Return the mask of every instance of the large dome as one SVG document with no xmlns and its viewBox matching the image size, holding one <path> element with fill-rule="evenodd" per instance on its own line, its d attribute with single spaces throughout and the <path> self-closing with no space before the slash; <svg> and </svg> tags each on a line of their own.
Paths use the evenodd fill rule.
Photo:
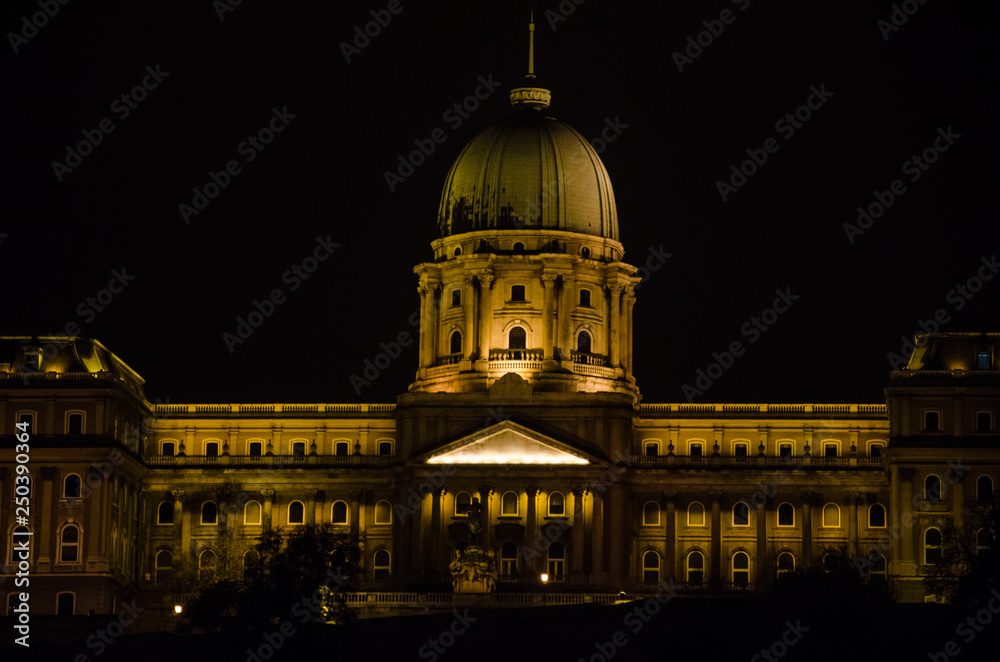
<svg viewBox="0 0 1000 662">
<path fill-rule="evenodd" d="M 534 108 L 523 108 L 506 120 L 492 125 L 473 138 L 460 154 L 449 171 L 442 194 L 438 217 L 441 237 L 482 230 L 501 229 L 532 229 L 569 231 L 618 240 L 617 212 L 610 179 L 597 153 L 583 136 L 565 123 L 544 115 Z"/>
</svg>

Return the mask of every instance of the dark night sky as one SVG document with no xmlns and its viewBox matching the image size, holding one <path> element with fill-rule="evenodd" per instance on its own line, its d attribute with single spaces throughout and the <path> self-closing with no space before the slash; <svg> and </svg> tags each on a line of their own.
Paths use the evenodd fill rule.
<svg viewBox="0 0 1000 662">
<path fill-rule="evenodd" d="M 348 64 L 339 46 L 388 2 L 243 2 L 220 21 L 210 0 L 197 2 L 69 3 L 14 54 L 8 34 L 1 57 L 4 83 L 2 237 L 2 334 L 47 334 L 79 323 L 82 335 L 97 338 L 147 379 L 147 396 L 178 402 L 389 402 L 412 381 L 418 352 L 412 345 L 368 388 L 356 395 L 348 378 L 403 330 L 418 304 L 413 266 L 429 258 L 441 185 L 454 157 L 476 132 L 508 114 L 507 93 L 524 72 L 527 2 L 409 2 Z M 636 376 L 646 402 L 685 401 L 680 388 L 735 340 L 747 349 L 697 402 L 878 402 L 894 350 L 940 308 L 948 315 L 945 330 L 1000 330 L 997 277 L 959 310 L 951 291 L 997 251 L 997 15 L 985 2 L 928 2 L 885 40 L 876 22 L 890 17 L 892 3 L 692 2 L 629 3 L 588 0 L 552 29 L 545 11 L 558 11 L 558 2 L 536 3 L 536 64 L 554 96 L 550 112 L 592 139 L 615 118 L 628 127 L 601 153 L 615 188 L 626 261 L 639 265 L 658 247 L 674 255 L 641 286 L 635 310 Z M 278 286 L 288 299 L 232 354 L 221 337 Z M 448 140 L 391 193 L 382 174 L 439 126 Z M 851 244 L 842 226 L 898 178 L 907 187 L 885 214 Z M 177 208 L 234 158 L 241 173 L 186 226 Z M 715 184 L 770 137 L 781 147 L 724 203 Z M 51 165 L 108 117 L 115 128 L 59 183 Z M 728 8 L 736 18 L 680 73 L 671 56 Z M 311 254 L 318 236 L 341 245 L 294 293 L 281 274 Z M 740 330 L 785 288 L 800 297 L 755 343 Z M 903 170 L 904 162 L 932 145 L 940 127 L 962 136 L 915 182 Z M 249 164 L 238 145 L 267 124 L 276 106 L 296 116 Z M 442 115 L 491 75 L 504 84 L 457 128 Z M 168 74 L 125 119 L 111 105 L 157 65 Z M 806 101 L 813 85 L 833 93 L 790 138 L 775 123 Z M 135 279 L 98 315 L 78 309 L 122 268 Z M 3 33 L 23 29 L 20 17 L 39 11 L 35 2 L 8 2 L 0 18 Z"/>
</svg>

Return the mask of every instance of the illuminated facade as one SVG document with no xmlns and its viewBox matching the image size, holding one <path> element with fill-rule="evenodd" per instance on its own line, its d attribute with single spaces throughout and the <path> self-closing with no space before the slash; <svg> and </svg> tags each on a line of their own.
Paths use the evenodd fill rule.
<svg viewBox="0 0 1000 662">
<path fill-rule="evenodd" d="M 150 404 L 138 375 L 97 341 L 82 339 L 11 337 L 0 339 L 0 529 L 5 535 L 2 578 L 17 572 L 15 437 L 19 423 L 31 428 L 32 610 L 41 613 L 108 613 L 134 587 L 155 595 L 183 562 L 210 574 L 218 565 L 222 530 L 250 541 L 267 528 L 326 523 L 359 535 L 363 589 L 446 590 L 453 555 L 475 533 L 495 556 L 501 590 L 540 591 L 544 575 L 562 591 L 641 591 L 671 577 L 692 593 L 765 588 L 779 573 L 824 562 L 826 554 L 847 550 L 863 573 L 895 582 L 903 601 L 924 600 L 923 584 L 945 516 L 972 517 L 974 503 L 991 501 L 1000 466 L 996 419 L 1000 393 L 999 334 L 945 333 L 922 339 L 906 367 L 891 373 L 886 404 L 641 404 L 633 375 L 632 331 L 637 269 L 623 261 L 614 197 L 607 171 L 590 145 L 572 128 L 543 114 L 550 94 L 530 85 L 511 92 L 514 115 L 478 134 L 460 154 L 444 183 L 432 261 L 417 266 L 421 317 L 417 379 L 395 404 Z"/>
</svg>

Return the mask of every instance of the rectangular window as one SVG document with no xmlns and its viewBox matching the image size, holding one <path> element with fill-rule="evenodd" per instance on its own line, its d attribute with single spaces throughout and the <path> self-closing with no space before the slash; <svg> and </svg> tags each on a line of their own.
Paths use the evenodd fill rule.
<svg viewBox="0 0 1000 662">
<path fill-rule="evenodd" d="M 976 429 L 977 432 L 988 432 L 992 431 L 992 412 L 986 411 L 978 411 L 976 417 L 977 424 Z"/>
<path fill-rule="evenodd" d="M 525 302 L 525 285 L 511 285 L 511 302 Z"/>
<path fill-rule="evenodd" d="M 870 457 L 877 458 L 881 457 L 882 449 L 885 447 L 881 444 L 872 444 L 869 449 L 869 453 Z"/>
<path fill-rule="evenodd" d="M 461 306 L 461 289 L 456 289 L 451 291 L 451 306 L 456 307 Z"/>
<path fill-rule="evenodd" d="M 924 432 L 936 432 L 940 431 L 940 414 L 936 411 L 926 411 L 924 414 Z"/>
<path fill-rule="evenodd" d="M 824 457 L 831 458 L 837 457 L 838 453 L 838 449 L 836 444 L 832 443 L 828 443 L 824 445 Z"/>
<path fill-rule="evenodd" d="M 349 442 L 345 441 L 339 441 L 335 443 L 335 455 L 341 456 L 345 456 L 350 454 L 350 447 Z"/>
<path fill-rule="evenodd" d="M 700 461 L 702 458 L 703 447 L 701 442 L 692 442 L 689 447 L 689 451 L 690 455 L 692 461 Z"/>
<path fill-rule="evenodd" d="M 163 441 L 161 447 L 161 455 L 166 456 L 174 456 L 176 451 L 175 450 L 175 442 L 171 441 Z"/>
<path fill-rule="evenodd" d="M 292 451 L 293 457 L 298 458 L 304 458 L 305 456 L 306 446 L 305 442 L 294 442 L 292 445 Z"/>
<path fill-rule="evenodd" d="M 748 456 L 748 444 L 744 443 L 736 443 L 734 447 L 734 456 L 737 461 L 743 461 L 747 460 Z"/>
<path fill-rule="evenodd" d="M 23 424 L 27 424 L 28 428 L 19 431 L 27 432 L 30 434 L 36 434 L 34 418 L 34 414 L 27 412 L 18 413 L 18 423 Z"/>
<path fill-rule="evenodd" d="M 659 455 L 659 443 L 656 441 L 645 441 L 644 444 L 644 455 L 649 456 L 655 456 Z"/>
<path fill-rule="evenodd" d="M 83 429 L 84 417 L 82 413 L 70 413 L 67 417 L 67 434 L 74 435 L 79 435 L 83 433 Z"/>
<path fill-rule="evenodd" d="M 579 305 L 582 307 L 591 307 L 591 291 L 588 289 L 581 289 L 580 292 Z"/>
<path fill-rule="evenodd" d="M 248 448 L 248 456 L 262 456 L 262 442 L 258 441 L 250 441 Z"/>
<path fill-rule="evenodd" d="M 379 441 L 377 446 L 378 454 L 383 456 L 392 455 L 392 446 L 393 446 L 391 441 Z"/>
<path fill-rule="evenodd" d="M 991 367 L 991 359 L 989 350 L 978 350 L 976 354 L 976 365 L 978 370 L 989 370 Z"/>
<path fill-rule="evenodd" d="M 778 447 L 778 453 L 780 458 L 786 461 L 790 460 L 793 454 L 793 445 L 790 443 L 780 443 Z"/>
<path fill-rule="evenodd" d="M 217 457 L 219 454 L 219 442 L 211 441 L 205 443 L 205 455 L 209 457 Z"/>
</svg>

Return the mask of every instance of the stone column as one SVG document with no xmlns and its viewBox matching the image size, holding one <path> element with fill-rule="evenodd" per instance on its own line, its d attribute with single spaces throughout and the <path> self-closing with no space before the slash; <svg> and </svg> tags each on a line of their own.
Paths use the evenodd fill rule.
<svg viewBox="0 0 1000 662">
<path fill-rule="evenodd" d="M 492 346 L 492 330 L 493 322 L 492 285 L 495 277 L 491 271 L 484 271 L 478 275 L 480 285 L 479 306 L 479 359 L 489 360 L 489 353 Z"/>
<path fill-rule="evenodd" d="M 754 566 L 754 581 L 758 590 L 763 588 L 765 577 L 765 567 L 768 563 L 767 556 L 767 513 L 764 500 L 760 500 L 756 505 L 755 509 L 756 513 L 756 558 Z"/>
<path fill-rule="evenodd" d="M 804 569 L 810 569 L 813 563 L 812 540 L 811 501 L 813 494 L 812 492 L 804 492 L 801 494 L 802 512 L 802 543 L 803 565 Z"/>
<path fill-rule="evenodd" d="M 465 359 L 469 359 L 473 358 L 476 352 L 475 319 L 476 308 L 475 307 L 475 294 L 474 279 L 472 275 L 464 275 L 463 299 L 465 318 L 465 323 L 463 332 L 464 348 L 463 354 Z"/>
<path fill-rule="evenodd" d="M 436 488 L 430 492 L 431 500 L 431 516 L 428 565 L 427 570 L 431 576 L 440 579 L 445 579 L 441 576 L 442 558 L 441 538 L 442 534 L 442 519 L 441 506 L 445 490 Z"/>
<path fill-rule="evenodd" d="M 307 489 L 305 492 L 306 498 L 305 511 L 305 521 L 307 525 L 316 525 L 316 498 L 319 490 L 314 489 Z"/>
<path fill-rule="evenodd" d="M 849 511 L 848 516 L 848 553 L 851 560 L 858 554 L 859 540 L 858 517 L 858 505 L 860 494 L 859 492 L 849 492 L 847 495 L 847 503 Z"/>
<path fill-rule="evenodd" d="M 899 496 L 892 500 L 893 504 L 898 502 L 900 519 L 895 522 L 910 521 L 915 521 L 913 514 L 913 505 L 914 499 L 913 484 L 915 472 L 914 468 L 899 468 Z M 915 574 L 916 568 L 922 561 L 915 553 L 915 537 L 920 535 L 919 526 L 913 526 L 908 530 L 903 531 L 900 559 L 901 565 L 900 574 L 911 576 Z"/>
<path fill-rule="evenodd" d="M 431 300 L 430 305 L 430 316 L 427 322 L 428 346 L 429 350 L 427 359 L 428 361 L 428 366 L 433 366 L 436 362 L 438 358 L 439 338 L 441 327 L 440 321 L 441 317 L 440 310 L 441 306 L 440 295 L 441 292 L 439 284 L 434 284 L 431 289 L 430 296 Z"/>
<path fill-rule="evenodd" d="M 493 520 L 491 499 L 492 489 L 490 485 L 480 485 L 478 489 L 482 515 L 481 527 L 482 533 L 482 546 L 484 550 L 491 550 L 493 547 Z"/>
<path fill-rule="evenodd" d="M 53 487 L 58 478 L 57 468 L 53 467 L 43 467 L 39 473 L 39 484 L 33 486 L 30 510 L 33 514 L 29 519 L 31 527 L 38 539 L 31 541 L 31 547 L 38 547 L 34 554 L 36 566 L 31 570 L 40 573 L 49 571 L 52 558 L 59 559 L 59 550 L 55 548 L 53 557 L 51 539 L 54 526 L 58 527 L 58 520 L 53 525 L 54 515 L 58 514 L 58 503 L 53 500 Z M 86 522 L 80 522 L 88 536 L 95 544 L 98 530 L 96 521 L 103 513 L 97 508 L 91 508 Z M 84 559 L 84 550 L 80 548 L 78 562 L 82 563 Z M 18 542 L 24 542 L 22 537 Z M 81 472 L 84 477 L 88 474 Z M 88 539 L 88 545 L 92 542 Z"/>
<path fill-rule="evenodd" d="M 430 366 L 430 338 L 433 336 L 425 326 L 429 322 L 432 300 L 432 291 L 427 285 L 426 280 L 421 280 L 418 290 L 420 297 L 420 318 L 421 322 L 419 344 L 419 362 L 418 367 L 422 368 Z"/>
<path fill-rule="evenodd" d="M 571 362 L 570 352 L 573 346 L 572 340 L 573 332 L 571 316 L 575 306 L 575 278 L 571 275 L 562 275 L 562 294 L 560 306 L 558 313 L 558 337 L 554 339 L 554 346 L 559 349 L 559 360 L 567 362 Z"/>
<path fill-rule="evenodd" d="M 617 283 L 613 283 L 608 289 L 610 296 L 609 332 L 608 336 L 609 340 L 609 347 L 610 367 L 615 368 L 620 367 L 620 363 L 621 309 L 620 301 L 622 287 Z"/>
<path fill-rule="evenodd" d="M 586 490 L 581 486 L 575 486 L 572 491 L 572 510 L 567 512 L 572 512 L 571 528 L 572 546 L 572 565 L 570 571 L 572 582 L 576 584 L 583 583 L 585 577 L 584 573 L 585 563 L 585 542 L 584 538 L 585 528 L 585 500 Z"/>
<path fill-rule="evenodd" d="M 722 494 L 721 491 L 711 491 L 710 494 L 712 502 L 711 539 L 709 565 L 709 574 L 708 583 L 711 588 L 719 588 L 722 579 L 721 570 L 721 511 L 720 502 Z"/>
<path fill-rule="evenodd" d="M 537 506 L 537 498 L 539 491 L 538 485 L 530 484 L 525 486 L 527 504 L 525 538 L 526 544 L 536 552 L 529 561 L 529 565 L 534 577 L 541 573 L 539 558 L 545 558 L 547 539 L 538 535 L 539 529 Z"/>
<path fill-rule="evenodd" d="M 664 499 L 666 512 L 664 549 L 665 553 L 664 564 L 666 579 L 677 576 L 676 569 L 676 491 L 664 491 L 662 494 Z"/>
<path fill-rule="evenodd" d="M 636 299 L 634 292 L 630 286 L 626 300 L 626 327 L 627 331 L 625 353 L 626 358 L 625 363 L 625 368 L 627 372 L 631 373 L 633 369 L 633 310 Z"/>
<path fill-rule="evenodd" d="M 606 518 L 609 526 L 610 546 L 609 552 L 611 580 L 626 583 L 628 578 L 627 561 L 628 549 L 626 543 L 630 537 L 626 528 L 628 520 L 626 514 L 629 510 L 624 485 L 620 482 L 615 482 L 609 489 L 609 510 L 611 517 Z"/>
<path fill-rule="evenodd" d="M 592 541 L 592 555 L 591 584 L 601 584 L 605 582 L 604 555 L 604 538 L 603 534 L 604 522 L 604 495 L 599 491 L 593 491 Z"/>
<path fill-rule="evenodd" d="M 557 275 L 552 273 L 543 273 L 542 278 L 542 282 L 544 290 L 542 324 L 542 335 L 543 359 L 550 360 L 554 358 L 554 340 L 553 335 L 555 287 L 556 285 Z"/>
<path fill-rule="evenodd" d="M 263 489 L 260 493 L 264 499 L 262 519 L 263 530 L 267 531 L 271 529 L 272 519 L 272 513 L 273 501 L 275 493 L 274 489 Z"/>
</svg>

